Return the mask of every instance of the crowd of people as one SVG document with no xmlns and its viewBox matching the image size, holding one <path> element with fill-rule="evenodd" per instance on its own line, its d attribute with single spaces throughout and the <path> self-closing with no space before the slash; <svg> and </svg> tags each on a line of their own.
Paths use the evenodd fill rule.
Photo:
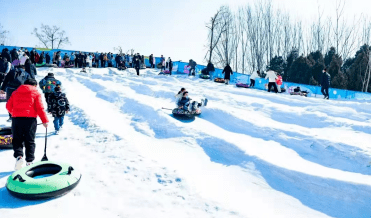
<svg viewBox="0 0 371 218">
<path fill-rule="evenodd" d="M 126 54 L 122 53 L 114 54 L 111 52 L 106 53 L 102 52 L 91 53 L 83 52 L 73 52 L 70 54 L 64 53 L 63 55 L 61 51 L 53 52 L 52 56 L 50 56 L 49 52 L 42 51 L 39 53 L 35 48 L 30 51 L 26 48 L 21 47 L 20 49 L 13 48 L 10 52 L 7 47 L 3 49 L 0 55 L 4 59 L 11 65 L 16 66 L 24 66 L 27 60 L 36 66 L 40 66 L 53 64 L 57 67 L 68 67 L 81 68 L 92 67 L 97 68 L 114 67 L 124 71 L 127 68 L 135 68 L 138 76 L 139 74 L 139 69 L 148 68 L 156 68 L 156 58 L 151 54 L 148 58 L 149 66 L 146 66 L 145 57 L 139 53 L 133 54 Z M 162 54 L 160 60 L 157 66 L 162 72 L 167 69 L 171 72 L 173 67 L 173 63 L 170 57 L 166 60 Z"/>
</svg>

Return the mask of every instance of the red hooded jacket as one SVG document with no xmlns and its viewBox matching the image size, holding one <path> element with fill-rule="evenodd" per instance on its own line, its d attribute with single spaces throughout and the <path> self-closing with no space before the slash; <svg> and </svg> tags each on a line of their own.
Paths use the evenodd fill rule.
<svg viewBox="0 0 371 218">
<path fill-rule="evenodd" d="M 277 85 L 282 85 L 283 83 L 282 76 L 280 75 L 278 75 L 276 81 Z"/>
<path fill-rule="evenodd" d="M 38 115 L 44 124 L 49 122 L 42 102 L 42 95 L 38 92 L 36 87 L 29 85 L 21 85 L 17 90 L 13 92 L 11 96 L 6 105 L 8 112 L 14 117 L 22 117 L 37 118 Z"/>
</svg>

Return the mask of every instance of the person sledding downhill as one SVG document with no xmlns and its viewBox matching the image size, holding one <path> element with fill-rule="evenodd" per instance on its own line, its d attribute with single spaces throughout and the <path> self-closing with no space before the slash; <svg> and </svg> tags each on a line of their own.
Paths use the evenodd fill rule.
<svg viewBox="0 0 371 218">
<path fill-rule="evenodd" d="M 45 78 L 40 81 L 39 86 L 42 90 L 44 94 L 46 102 L 48 102 L 48 98 L 54 91 L 55 87 L 60 86 L 61 86 L 61 82 L 58 80 L 54 78 L 54 74 L 52 73 L 48 73 L 48 74 Z"/>
<path fill-rule="evenodd" d="M 64 123 L 64 117 L 65 115 L 70 109 L 68 100 L 65 94 L 61 92 L 61 88 L 58 86 L 54 88 L 55 92 L 50 95 L 49 95 L 47 103 L 48 103 L 48 112 L 51 113 L 54 118 L 54 121 L 53 121 L 55 129 L 55 134 L 58 135 L 60 130 L 62 127 Z"/>
<path fill-rule="evenodd" d="M 206 106 L 208 101 L 206 98 L 201 100 L 201 103 L 194 101 L 191 102 L 192 99 L 188 97 L 188 91 L 186 91 L 184 90 L 182 98 L 179 99 L 177 103 L 178 107 L 179 110 L 183 110 L 185 114 L 186 113 L 193 114 L 198 114 L 201 112 L 199 108 L 199 107 Z"/>
</svg>

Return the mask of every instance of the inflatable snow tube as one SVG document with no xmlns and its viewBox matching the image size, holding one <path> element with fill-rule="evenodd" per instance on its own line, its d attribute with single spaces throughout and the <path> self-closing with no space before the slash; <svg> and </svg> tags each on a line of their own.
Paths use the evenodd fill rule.
<svg viewBox="0 0 371 218">
<path fill-rule="evenodd" d="M 35 200 L 53 198 L 61 196 L 66 194 L 70 191 L 77 186 L 81 179 L 81 174 L 77 171 L 71 166 L 67 164 L 58 164 L 51 161 L 42 161 L 30 165 L 19 170 L 15 172 L 8 178 L 6 186 L 7 190 L 15 197 L 22 199 L 31 200 Z"/>
<path fill-rule="evenodd" d="M 174 108 L 176 109 L 173 109 L 172 113 L 174 117 L 181 119 L 194 119 L 196 115 L 197 116 L 200 115 L 202 111 L 199 109 L 198 109 L 195 111 L 190 112 L 182 109 Z"/>
<path fill-rule="evenodd" d="M 222 78 L 216 78 L 215 77 L 214 82 L 221 83 L 225 83 L 225 80 Z"/>
<path fill-rule="evenodd" d="M 303 96 L 308 97 L 306 96 L 310 93 L 306 91 L 301 91 L 299 92 L 291 92 L 290 95 L 296 95 Z"/>
<path fill-rule="evenodd" d="M 169 70 L 165 70 L 165 71 L 159 73 L 159 75 L 170 75 L 170 71 Z"/>
<path fill-rule="evenodd" d="M 55 64 L 46 64 L 42 66 L 35 66 L 38 67 L 47 67 L 60 68 Z"/>
<path fill-rule="evenodd" d="M 190 72 L 191 67 L 190 67 L 186 65 L 185 67 L 184 65 L 184 72 L 185 74 L 189 74 Z"/>
<path fill-rule="evenodd" d="M 9 149 L 13 148 L 12 141 L 13 138 L 12 131 L 11 127 L 6 127 L 4 128 L 0 128 L 0 149 Z"/>
<path fill-rule="evenodd" d="M 62 67 L 60 68 L 73 68 L 75 66 L 73 65 L 66 65 Z"/>
<path fill-rule="evenodd" d="M 7 102 L 6 97 L 6 93 L 4 94 L 0 94 L 0 102 Z"/>
<path fill-rule="evenodd" d="M 200 77 L 202 79 L 210 79 L 210 75 L 201 74 Z"/>
<path fill-rule="evenodd" d="M 251 87 L 249 85 L 241 83 L 237 83 L 236 86 L 238 87 L 247 88 Z"/>
<path fill-rule="evenodd" d="M 43 67 L 47 64 L 44 63 L 40 64 L 36 63 L 36 67 Z"/>
</svg>

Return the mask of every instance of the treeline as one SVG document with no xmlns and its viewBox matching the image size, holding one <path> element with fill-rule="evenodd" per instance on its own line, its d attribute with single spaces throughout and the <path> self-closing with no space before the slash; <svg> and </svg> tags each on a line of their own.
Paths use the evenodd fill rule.
<svg viewBox="0 0 371 218">
<path fill-rule="evenodd" d="M 211 19 L 207 26 L 209 33 L 208 37 L 206 60 L 212 62 L 219 67 L 224 67 L 228 62 L 234 71 L 250 74 L 258 69 L 262 72 L 271 69 L 281 73 L 285 81 L 317 85 L 323 68 L 327 68 L 331 76 L 331 87 L 361 91 L 371 91 L 369 85 L 371 70 L 370 40 L 371 28 L 371 21 L 365 15 L 357 15 L 350 22 L 345 15 L 345 1 L 341 0 L 336 1 L 333 8 L 319 9 L 317 19 L 309 25 L 304 26 L 300 20 L 291 19 L 290 15 L 274 8 L 271 1 L 259 1 L 239 8 L 237 12 L 232 12 L 228 6 L 222 6 Z M 325 10 L 328 16 L 324 16 Z"/>
</svg>

